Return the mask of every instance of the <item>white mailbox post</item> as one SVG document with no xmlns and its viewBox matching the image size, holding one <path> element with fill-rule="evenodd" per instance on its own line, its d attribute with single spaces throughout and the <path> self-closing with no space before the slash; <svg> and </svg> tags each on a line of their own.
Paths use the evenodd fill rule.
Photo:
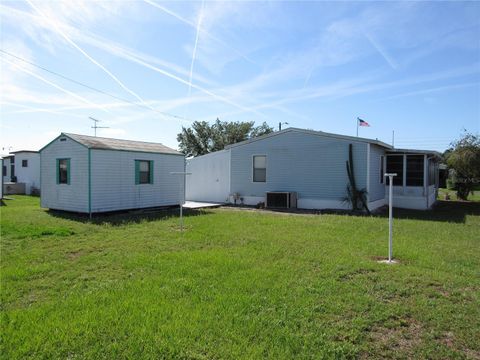
<svg viewBox="0 0 480 360">
<path fill-rule="evenodd" d="M 395 173 L 385 173 L 385 177 L 389 177 L 389 248 L 388 263 L 392 263 L 393 244 L 392 239 L 392 228 L 393 222 L 392 215 L 393 193 L 393 177 L 397 176 L 397 174 Z"/>
<path fill-rule="evenodd" d="M 180 206 L 180 231 L 183 232 L 183 206 L 185 203 L 185 198 L 186 180 L 186 176 L 191 175 L 191 173 L 185 171 L 183 172 L 172 172 L 169 174 L 174 175 L 182 175 L 183 185 L 183 189 L 182 198 Z"/>
</svg>

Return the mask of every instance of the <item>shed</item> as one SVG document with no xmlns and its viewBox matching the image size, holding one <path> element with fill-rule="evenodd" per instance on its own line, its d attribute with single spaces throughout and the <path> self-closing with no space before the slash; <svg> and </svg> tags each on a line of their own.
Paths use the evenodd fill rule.
<svg viewBox="0 0 480 360">
<path fill-rule="evenodd" d="M 62 133 L 40 150 L 41 206 L 45 208 L 85 213 L 94 213 L 151 207 L 179 205 L 183 200 L 183 181 L 177 176 L 172 176 L 171 172 L 183 172 L 185 163 L 183 154 L 160 143 L 156 143 L 87 136 L 67 133 Z"/>
</svg>

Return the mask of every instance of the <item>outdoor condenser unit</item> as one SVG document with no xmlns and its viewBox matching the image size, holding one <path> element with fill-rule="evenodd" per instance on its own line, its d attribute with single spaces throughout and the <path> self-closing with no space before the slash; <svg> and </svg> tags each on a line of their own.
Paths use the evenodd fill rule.
<svg viewBox="0 0 480 360">
<path fill-rule="evenodd" d="M 265 206 L 268 208 L 297 208 L 297 196 L 296 192 L 266 192 L 266 202 Z"/>
</svg>

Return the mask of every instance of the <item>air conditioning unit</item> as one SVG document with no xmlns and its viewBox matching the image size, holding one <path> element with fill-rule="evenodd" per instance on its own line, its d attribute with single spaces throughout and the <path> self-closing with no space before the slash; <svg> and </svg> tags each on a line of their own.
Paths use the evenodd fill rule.
<svg viewBox="0 0 480 360">
<path fill-rule="evenodd" d="M 268 208 L 297 208 L 297 192 L 266 192 L 266 201 L 265 206 Z"/>
</svg>

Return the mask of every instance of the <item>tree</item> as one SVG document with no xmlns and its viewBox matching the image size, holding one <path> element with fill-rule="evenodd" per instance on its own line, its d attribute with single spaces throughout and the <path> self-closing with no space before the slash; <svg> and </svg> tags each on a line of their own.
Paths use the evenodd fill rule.
<svg viewBox="0 0 480 360">
<path fill-rule="evenodd" d="M 182 127 L 182 132 L 177 135 L 177 139 L 181 151 L 187 156 L 197 156 L 224 149 L 228 145 L 246 140 L 273 132 L 273 128 L 266 123 L 256 127 L 254 122 L 231 122 L 221 121 L 218 118 L 211 126 L 208 122 L 202 121 L 195 121 L 190 128 L 186 128 Z"/>
<path fill-rule="evenodd" d="M 455 185 L 457 192 L 457 197 L 461 199 L 466 200 L 468 196 L 480 182 L 480 139 L 478 135 L 465 132 L 461 139 L 452 143 L 452 149 L 446 155 L 446 160 L 449 167 L 454 170 Z"/>
</svg>

